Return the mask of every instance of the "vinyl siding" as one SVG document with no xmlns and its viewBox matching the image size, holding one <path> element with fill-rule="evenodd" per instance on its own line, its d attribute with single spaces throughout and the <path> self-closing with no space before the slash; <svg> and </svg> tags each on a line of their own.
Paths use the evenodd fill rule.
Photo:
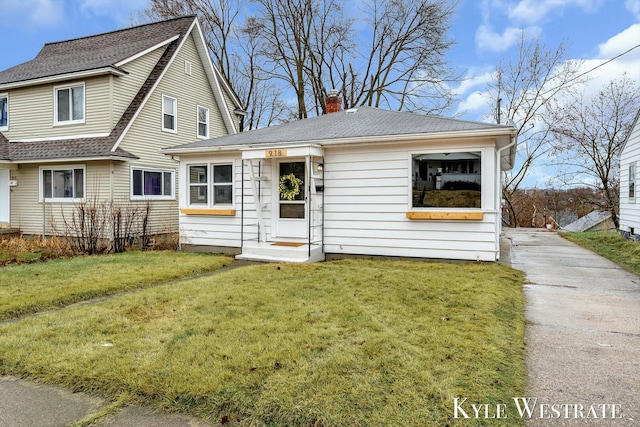
<svg viewBox="0 0 640 427">
<path fill-rule="evenodd" d="M 494 179 L 495 151 L 492 145 L 486 143 L 463 144 L 451 141 L 438 144 L 421 145 L 330 148 L 325 148 L 325 203 L 324 240 L 326 253 L 482 260 L 492 261 L 496 259 L 496 215 L 494 206 L 495 186 Z M 482 209 L 485 218 L 480 221 L 442 221 L 408 220 L 405 213 L 411 209 L 410 184 L 410 159 L 412 154 L 429 151 L 452 150 L 452 148 L 483 152 L 482 177 Z"/>
<path fill-rule="evenodd" d="M 52 138 L 103 133 L 108 134 L 111 129 L 110 109 L 104 110 L 110 98 L 111 90 L 111 76 L 100 76 L 92 78 L 47 84 L 10 90 L 10 128 L 4 134 L 10 141 Z M 62 125 L 54 125 L 54 88 L 85 82 L 85 123 Z"/>
<path fill-rule="evenodd" d="M 173 61 L 151 94 L 146 103 L 121 142 L 120 147 L 141 158 L 114 168 L 114 184 L 118 194 L 130 194 L 131 167 L 141 167 L 175 171 L 176 183 L 174 194 L 178 194 L 178 161 L 161 153 L 162 148 L 188 143 L 197 140 L 197 105 L 209 108 L 210 124 L 209 137 L 226 135 L 226 131 L 192 36 L 189 35 L 176 55 Z M 178 197 L 171 201 L 151 201 L 153 223 L 156 228 L 174 231 L 178 229 Z M 177 133 L 162 131 L 162 98 L 163 94 L 177 99 Z M 184 61 L 191 61 L 191 75 L 185 74 Z"/>
<path fill-rule="evenodd" d="M 635 234 L 640 234 L 640 195 L 638 191 L 640 182 L 639 176 L 640 168 L 640 120 L 636 120 L 635 125 L 632 129 L 626 144 L 621 154 L 620 163 L 620 231 L 630 232 L 630 228 L 634 228 Z M 635 202 L 629 199 L 629 164 L 636 164 Z"/>
<path fill-rule="evenodd" d="M 496 261 L 498 237 L 496 233 L 498 216 L 496 212 L 495 151 L 493 140 L 471 142 L 443 141 L 439 143 L 396 145 L 376 145 L 353 147 L 324 147 L 324 252 L 332 254 L 374 255 Z M 408 220 L 406 214 L 411 208 L 411 155 L 416 153 L 453 150 L 453 146 L 460 151 L 481 151 L 483 156 L 482 173 L 482 203 L 483 221 Z M 240 153 L 236 153 L 234 158 L 236 189 L 235 197 L 237 213 L 235 217 L 180 215 L 181 244 L 216 247 L 240 247 L 241 199 L 238 190 L 241 186 L 239 168 L 241 164 Z M 275 160 L 263 158 L 260 162 L 262 174 L 271 180 L 261 182 L 261 201 L 265 206 L 263 211 L 267 240 L 271 240 L 272 219 L 277 205 L 273 205 L 276 188 L 273 181 Z M 247 161 L 245 161 L 244 188 L 245 215 L 244 222 L 245 241 L 257 238 L 255 208 L 249 180 Z M 191 164 L 214 163 L 229 160 L 228 154 L 212 155 L 182 155 L 180 176 L 187 177 L 187 166 Z M 187 207 L 187 184 L 182 184 L 180 206 Z M 322 199 L 322 195 L 316 195 L 315 203 Z"/>
</svg>

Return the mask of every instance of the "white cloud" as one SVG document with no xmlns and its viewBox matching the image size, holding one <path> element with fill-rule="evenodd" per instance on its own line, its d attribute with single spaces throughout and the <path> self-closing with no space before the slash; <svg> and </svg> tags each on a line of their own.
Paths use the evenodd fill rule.
<svg viewBox="0 0 640 427">
<path fill-rule="evenodd" d="M 626 0 L 625 5 L 627 9 L 635 15 L 637 19 L 640 19 L 640 0 Z"/>
<path fill-rule="evenodd" d="M 27 29 L 35 27 L 39 27 L 50 28 L 55 27 L 62 23 L 64 16 L 64 5 L 62 0 L 3 0 L 2 5 L 2 19 L 3 25 L 11 26 L 17 28 L 23 28 Z"/>
<path fill-rule="evenodd" d="M 620 54 L 640 44 L 640 23 L 631 26 L 607 40 L 606 42 L 602 43 L 598 46 L 598 58 L 608 59 Z M 624 59 L 634 58 L 640 59 L 640 47 L 637 50 L 629 54 L 630 56 Z"/>
<path fill-rule="evenodd" d="M 480 121 L 484 120 L 488 110 L 490 110 L 489 106 L 491 101 L 490 95 L 485 91 L 475 91 L 459 102 L 457 109 L 454 115 L 457 116 L 463 115 L 471 120 L 475 120 Z"/>
<path fill-rule="evenodd" d="M 502 35 L 496 32 L 489 26 L 485 24 L 480 26 L 476 32 L 476 44 L 480 50 L 499 52 L 504 51 L 518 43 L 524 31 L 527 36 L 531 37 L 535 37 L 539 36 L 541 29 L 538 27 L 530 27 L 525 29 L 521 28 L 511 27 L 506 28 Z"/>
<path fill-rule="evenodd" d="M 533 24 L 538 23 L 544 19 L 551 11 L 569 6 L 575 6 L 588 11 L 595 10 L 602 0 L 521 0 L 517 5 L 509 7 L 509 18 L 522 22 Z M 630 1 L 639 1 L 637 0 L 627 0 Z"/>
</svg>

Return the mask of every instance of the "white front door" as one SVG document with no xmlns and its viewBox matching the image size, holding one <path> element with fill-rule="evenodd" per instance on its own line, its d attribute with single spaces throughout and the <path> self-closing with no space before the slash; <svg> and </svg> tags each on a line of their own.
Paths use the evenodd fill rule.
<svg viewBox="0 0 640 427">
<path fill-rule="evenodd" d="M 274 217 L 275 221 L 275 238 L 280 239 L 304 239 L 308 237 L 307 208 L 307 185 L 307 177 L 308 173 L 304 160 L 288 161 L 278 161 L 276 169 L 277 177 L 275 181 L 276 187 L 276 198 L 275 213 Z"/>
<path fill-rule="evenodd" d="M 9 224 L 10 206 L 9 207 L 10 200 L 10 188 L 9 183 L 10 175 L 8 169 L 0 169 L 0 224 L 4 223 Z"/>
</svg>

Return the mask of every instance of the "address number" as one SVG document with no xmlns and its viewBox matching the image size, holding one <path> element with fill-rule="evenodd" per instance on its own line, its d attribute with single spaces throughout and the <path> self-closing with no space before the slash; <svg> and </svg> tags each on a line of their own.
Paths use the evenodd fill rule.
<svg viewBox="0 0 640 427">
<path fill-rule="evenodd" d="M 282 157 L 287 156 L 287 150 L 285 149 L 275 149 L 273 150 L 266 150 L 266 157 Z"/>
</svg>

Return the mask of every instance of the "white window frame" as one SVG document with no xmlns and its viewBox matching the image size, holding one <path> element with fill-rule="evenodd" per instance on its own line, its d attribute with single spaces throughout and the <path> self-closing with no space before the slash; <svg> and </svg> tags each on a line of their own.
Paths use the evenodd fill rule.
<svg viewBox="0 0 640 427">
<path fill-rule="evenodd" d="M 186 187 L 186 205 L 192 207 L 202 207 L 231 209 L 235 209 L 235 197 L 236 185 L 234 177 L 235 177 L 235 166 L 233 161 L 226 162 L 202 163 L 186 164 Z M 206 173 L 207 203 L 191 203 L 191 187 L 201 187 L 206 184 L 200 183 L 192 183 L 190 180 L 190 167 L 206 166 Z M 214 190 L 217 185 L 231 186 L 231 203 L 216 203 Z M 231 166 L 231 182 L 227 183 L 220 183 L 216 184 L 214 170 L 216 166 Z"/>
<path fill-rule="evenodd" d="M 173 133 L 178 133 L 178 99 L 164 94 L 162 94 L 161 104 L 162 114 L 161 121 L 162 131 Z M 174 116 L 174 129 L 168 128 L 165 127 L 165 99 L 169 99 L 169 100 L 173 101 L 174 111 L 173 118 Z"/>
<path fill-rule="evenodd" d="M 175 182 L 176 171 L 172 169 L 155 168 L 135 166 L 130 166 L 130 200 L 175 200 Z M 134 195 L 134 171 L 142 171 L 142 191 L 144 194 L 144 174 L 147 172 L 161 173 L 162 175 L 161 183 L 162 187 L 162 195 Z M 164 174 L 168 172 L 171 176 L 171 183 L 170 185 L 171 195 L 164 195 L 165 189 Z"/>
<path fill-rule="evenodd" d="M 197 137 L 201 139 L 207 139 L 209 138 L 210 120 L 210 110 L 206 107 L 198 105 L 197 106 L 196 117 L 197 121 L 196 125 L 197 131 Z M 200 119 L 200 109 L 201 109 L 205 110 L 206 114 L 206 120 L 205 122 L 201 122 Z M 206 127 L 206 132 L 204 135 L 200 134 L 200 124 L 204 123 Z"/>
<path fill-rule="evenodd" d="M 54 126 L 60 126 L 77 124 L 81 124 L 85 123 L 86 111 L 86 89 L 85 82 L 78 82 L 80 83 L 66 84 L 67 85 L 54 86 L 53 90 L 54 106 Z M 82 101 L 82 119 L 72 119 L 73 111 L 73 104 L 74 103 L 70 102 L 70 119 L 61 121 L 58 117 L 58 92 L 62 90 L 70 90 L 77 87 L 82 87 L 83 92 Z M 71 101 L 73 98 L 71 95 Z"/>
<path fill-rule="evenodd" d="M 629 203 L 636 203 L 637 194 L 638 190 L 637 181 L 637 174 L 638 170 L 636 162 L 629 163 L 628 174 L 628 185 L 627 189 L 628 193 L 628 199 Z M 633 183 L 634 193 L 632 197 L 631 193 L 631 187 Z"/>
<path fill-rule="evenodd" d="M 485 194 L 490 189 L 485 189 L 486 164 L 485 147 L 465 147 L 467 148 L 445 149 L 447 148 L 433 149 L 415 150 L 410 152 L 408 158 L 408 210 L 413 211 L 428 212 L 433 211 L 437 212 L 446 211 L 474 211 L 478 212 L 483 210 Z M 448 153 L 469 153 L 474 152 L 480 153 L 480 186 L 481 190 L 480 201 L 480 207 L 413 207 L 413 183 L 414 179 L 413 168 L 413 155 Z"/>
<path fill-rule="evenodd" d="M 0 131 L 7 131 L 9 128 L 9 94 L 7 93 L 0 93 L 0 98 L 5 98 L 6 100 L 7 118 L 7 122 L 5 126 L 0 125 Z"/>
<path fill-rule="evenodd" d="M 190 61 L 185 60 L 184 63 L 184 73 L 187 75 L 192 75 L 192 65 Z"/>
<path fill-rule="evenodd" d="M 46 202 L 75 203 L 82 202 L 86 199 L 87 185 L 87 176 L 86 165 L 82 164 L 78 165 L 67 165 L 45 166 L 41 166 L 39 169 L 39 202 L 46 201 Z M 77 188 L 74 188 L 74 197 L 44 197 L 44 171 L 51 171 L 53 176 L 53 171 L 61 171 L 76 170 L 78 169 L 83 170 L 83 197 L 75 197 Z M 52 196 L 53 194 L 53 187 L 52 189 Z M 53 185 L 53 178 L 52 183 Z"/>
</svg>

